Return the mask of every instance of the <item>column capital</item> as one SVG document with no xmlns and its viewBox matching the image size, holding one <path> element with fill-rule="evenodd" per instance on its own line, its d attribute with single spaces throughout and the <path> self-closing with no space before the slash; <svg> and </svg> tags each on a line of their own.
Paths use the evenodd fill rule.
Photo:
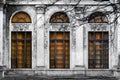
<svg viewBox="0 0 120 80">
<path fill-rule="evenodd" d="M 35 8 L 36 6 L 36 10 L 37 14 L 44 14 L 45 12 L 45 5 L 36 5 Z"/>
</svg>

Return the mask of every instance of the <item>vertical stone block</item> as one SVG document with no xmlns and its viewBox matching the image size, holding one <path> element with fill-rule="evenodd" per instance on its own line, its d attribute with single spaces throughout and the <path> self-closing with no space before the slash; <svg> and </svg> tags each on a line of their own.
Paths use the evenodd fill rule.
<svg viewBox="0 0 120 80">
<path fill-rule="evenodd" d="M 76 64 L 75 65 L 79 66 L 77 65 L 82 66 L 83 66 L 83 56 L 84 58 L 83 53 L 84 55 L 83 50 L 83 26 L 81 26 L 77 29 L 76 30 L 76 59 L 75 57 L 76 61 L 75 59 L 76 63 L 75 61 Z"/>
<path fill-rule="evenodd" d="M 3 11 L 0 11 L 0 66 L 2 66 L 3 54 Z"/>
<path fill-rule="evenodd" d="M 44 56 L 44 13 L 43 15 L 44 11 L 43 7 L 41 8 L 37 8 L 37 67 L 41 67 L 45 66 L 44 61 L 45 61 Z"/>
</svg>

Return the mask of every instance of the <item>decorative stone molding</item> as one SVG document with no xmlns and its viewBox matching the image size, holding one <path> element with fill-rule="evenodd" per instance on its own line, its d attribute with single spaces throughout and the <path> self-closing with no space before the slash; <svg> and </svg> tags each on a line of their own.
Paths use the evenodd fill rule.
<svg viewBox="0 0 120 80">
<path fill-rule="evenodd" d="M 37 14 L 44 14 L 45 12 L 45 6 L 43 5 L 44 6 L 40 6 L 36 5 L 36 10 Z"/>
<path fill-rule="evenodd" d="M 89 23 L 91 30 L 98 31 L 100 31 L 107 30 L 107 26 L 108 28 L 107 23 Z"/>
<path fill-rule="evenodd" d="M 69 31 L 70 30 L 70 26 L 69 23 L 51 23 L 52 27 L 51 25 L 51 30 L 62 31 Z"/>
<path fill-rule="evenodd" d="M 29 29 L 29 25 L 32 23 L 12 23 L 13 27 L 13 30 L 22 31 L 28 30 Z"/>
</svg>

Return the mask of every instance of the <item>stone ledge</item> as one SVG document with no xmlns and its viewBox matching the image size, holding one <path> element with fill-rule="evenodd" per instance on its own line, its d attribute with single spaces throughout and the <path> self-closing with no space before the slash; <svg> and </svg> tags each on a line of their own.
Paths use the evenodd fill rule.
<svg viewBox="0 0 120 80">
<path fill-rule="evenodd" d="M 42 69 L 44 70 L 38 69 L 25 69 L 21 70 L 11 69 L 6 70 L 8 69 L 5 70 L 4 68 L 5 74 L 5 76 L 8 75 L 20 74 L 21 75 L 37 75 L 42 76 L 40 75 L 54 76 L 65 76 L 76 75 L 80 75 L 95 76 L 99 76 L 97 75 L 102 76 L 114 76 L 114 72 L 118 72 L 117 71 L 109 70 L 67 70 L 69 69 L 63 70 L 50 70 Z M 2 68 L 1 71 L 3 71 Z"/>
<path fill-rule="evenodd" d="M 118 80 L 118 79 L 114 77 L 110 77 L 96 76 L 92 77 L 88 76 L 84 77 L 72 77 L 68 76 L 64 77 L 60 77 L 56 76 L 57 77 L 53 77 L 45 76 L 47 77 L 37 76 L 23 76 L 21 77 L 7 77 L 0 79 L 1 80 L 22 80 L 20 79 L 25 80 Z"/>
</svg>

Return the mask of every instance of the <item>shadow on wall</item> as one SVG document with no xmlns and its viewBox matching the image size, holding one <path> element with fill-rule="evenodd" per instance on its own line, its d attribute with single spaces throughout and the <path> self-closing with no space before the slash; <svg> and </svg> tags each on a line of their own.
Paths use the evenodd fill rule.
<svg viewBox="0 0 120 80">
<path fill-rule="evenodd" d="M 118 69 L 120 69 L 120 54 L 118 57 Z"/>
</svg>

